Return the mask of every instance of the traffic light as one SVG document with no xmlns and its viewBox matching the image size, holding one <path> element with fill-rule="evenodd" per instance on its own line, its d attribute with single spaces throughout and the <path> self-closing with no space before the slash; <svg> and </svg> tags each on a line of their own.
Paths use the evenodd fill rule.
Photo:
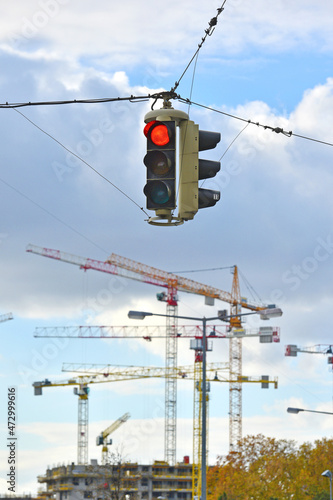
<svg viewBox="0 0 333 500">
<path fill-rule="evenodd" d="M 188 120 L 183 120 L 179 125 L 180 132 L 179 145 L 179 218 L 185 220 L 193 219 L 199 209 L 214 206 L 220 198 L 220 192 L 215 190 L 199 188 L 199 181 L 205 179 L 214 177 L 220 169 L 220 162 L 203 159 L 199 159 L 199 151 L 214 149 L 221 139 L 220 133 L 204 131 L 199 131 L 199 126 L 192 121 Z"/>
<path fill-rule="evenodd" d="M 147 123 L 144 129 L 144 133 L 147 138 L 147 153 L 144 158 L 144 163 L 147 168 L 147 181 L 144 190 L 147 200 L 146 209 L 155 210 L 157 215 L 167 218 L 171 211 L 176 208 L 176 121 L 168 120 L 163 121 L 153 120 Z"/>
</svg>

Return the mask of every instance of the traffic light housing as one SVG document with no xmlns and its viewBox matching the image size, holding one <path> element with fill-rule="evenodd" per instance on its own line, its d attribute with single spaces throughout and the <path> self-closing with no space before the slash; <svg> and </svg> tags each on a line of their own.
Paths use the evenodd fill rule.
<svg viewBox="0 0 333 500">
<path fill-rule="evenodd" d="M 203 159 L 199 159 L 199 151 L 214 149 L 221 139 L 220 133 L 216 132 L 200 131 L 199 126 L 192 121 L 188 120 L 182 120 L 179 125 L 180 132 L 179 145 L 179 218 L 185 220 L 192 220 L 199 209 L 214 206 L 220 198 L 220 192 L 215 190 L 199 188 L 199 181 L 205 179 L 214 177 L 220 169 L 220 162 Z"/>
<path fill-rule="evenodd" d="M 146 203 L 147 210 L 155 210 L 156 214 L 162 218 L 170 216 L 171 210 L 176 209 L 176 122 L 172 120 L 151 120 L 146 125 L 144 129 L 144 133 L 147 139 L 147 152 L 144 158 L 144 163 L 147 169 L 147 181 L 143 191 L 147 198 Z"/>
<path fill-rule="evenodd" d="M 199 151 L 214 149 L 221 139 L 221 135 L 219 132 L 201 131 L 199 129 Z M 220 171 L 220 161 L 215 161 L 203 159 L 199 159 L 199 180 L 211 178 L 215 176 Z M 220 200 L 220 192 L 215 190 L 200 188 L 198 188 L 199 193 L 198 208 L 205 208 L 213 206 Z"/>
</svg>

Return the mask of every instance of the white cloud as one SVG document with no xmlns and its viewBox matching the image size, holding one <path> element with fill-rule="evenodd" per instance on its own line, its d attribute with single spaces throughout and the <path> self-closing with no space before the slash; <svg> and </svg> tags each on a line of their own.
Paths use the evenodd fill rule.
<svg viewBox="0 0 333 500">
<path fill-rule="evenodd" d="M 47 46 L 48 52 L 56 54 L 60 57 L 85 58 L 107 67 L 134 67 L 143 63 L 152 65 L 158 75 L 161 71 L 170 70 L 170 61 L 179 66 L 182 59 L 186 64 L 200 41 L 210 20 L 216 13 L 216 5 L 212 2 L 207 2 L 203 5 L 196 5 L 187 1 L 173 8 L 170 3 L 156 12 L 152 1 L 147 2 L 143 11 L 135 1 L 115 7 L 112 2 L 101 2 L 93 7 L 86 2 L 80 2 L 80 7 L 75 1 L 53 0 L 43 0 L 27 5 L 21 1 L 15 3 L 15 7 L 8 10 L 2 18 L 2 44 L 32 53 L 39 42 Z M 220 16 L 213 37 L 206 42 L 202 57 L 234 54 L 255 47 L 265 53 L 278 53 L 282 51 L 313 49 L 332 52 L 332 38 L 329 20 L 333 9 L 327 2 L 317 2 L 314 9 L 312 2 L 306 3 L 298 1 L 291 4 L 281 0 L 268 8 L 263 0 L 258 0 L 249 7 L 245 1 L 229 2 Z M 175 61 L 172 56 L 177 51 L 182 57 Z"/>
</svg>

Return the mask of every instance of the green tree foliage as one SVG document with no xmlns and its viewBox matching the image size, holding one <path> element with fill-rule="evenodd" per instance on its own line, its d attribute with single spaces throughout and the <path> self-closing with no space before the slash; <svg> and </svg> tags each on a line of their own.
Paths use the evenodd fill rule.
<svg viewBox="0 0 333 500">
<path fill-rule="evenodd" d="M 329 500 L 329 480 L 321 475 L 326 469 L 333 470 L 333 439 L 324 439 L 316 441 L 312 444 L 308 443 L 299 446 L 292 440 L 269 438 L 260 434 L 256 436 L 247 436 L 240 442 L 238 451 L 231 453 L 225 457 L 219 457 L 216 466 L 209 469 L 207 478 L 208 494 L 206 500 Z"/>
</svg>

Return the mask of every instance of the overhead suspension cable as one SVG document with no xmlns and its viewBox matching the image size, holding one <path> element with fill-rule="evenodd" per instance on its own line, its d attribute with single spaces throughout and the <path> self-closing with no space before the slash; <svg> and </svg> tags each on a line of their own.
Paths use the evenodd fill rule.
<svg viewBox="0 0 333 500">
<path fill-rule="evenodd" d="M 85 99 L 62 100 L 56 101 L 44 101 L 16 103 L 10 103 L 8 102 L 4 103 L 0 103 L 0 108 L 16 108 L 23 107 L 46 106 L 58 105 L 75 104 L 93 104 L 113 102 L 124 101 L 136 102 L 137 101 L 149 101 L 150 98 L 160 94 L 149 95 L 149 94 L 145 96 L 133 96 L 133 95 L 125 97 L 107 98 Z"/>
<path fill-rule="evenodd" d="M 133 103 L 147 101 L 154 98 L 154 104 L 159 99 L 166 99 L 164 98 L 179 100 L 179 102 L 189 105 L 194 105 L 223 115 L 259 127 L 269 130 L 278 134 L 280 133 L 285 136 L 288 137 L 294 136 L 303 139 L 330 146 L 333 146 L 333 143 L 298 134 L 292 131 L 286 131 L 280 127 L 274 127 L 256 122 L 250 119 L 247 119 L 195 102 L 188 98 L 184 98 L 172 91 L 165 91 L 143 96 L 134 96 L 94 99 L 80 99 L 56 101 L 23 102 L 21 103 L 0 103 L 0 109 L 8 108 L 8 109 L 24 107 L 45 106 L 72 104 L 91 104 L 124 101 L 128 101 Z"/>
<path fill-rule="evenodd" d="M 223 111 L 204 105 L 194 102 L 189 99 L 178 98 L 178 100 L 183 103 L 197 106 L 223 115 L 232 118 L 263 128 L 266 130 L 270 130 L 278 134 L 280 133 L 285 136 L 290 137 L 292 136 L 319 143 L 324 144 L 329 146 L 333 146 L 333 143 L 313 138 L 295 133 L 292 131 L 286 131 L 280 127 L 273 127 L 269 125 L 265 125 L 258 122 L 253 121 L 250 119 L 246 119 Z"/>
<path fill-rule="evenodd" d="M 210 20 L 208 28 L 205 30 L 205 34 L 201 41 L 198 45 L 198 47 L 188 64 L 184 70 L 178 81 L 176 81 L 174 86 L 171 90 L 172 93 L 176 90 L 185 74 L 195 58 L 198 54 L 202 46 L 206 40 L 207 36 L 211 36 L 215 29 L 216 24 L 217 26 L 218 17 L 222 12 L 224 10 L 224 6 L 227 0 L 224 0 L 220 8 L 217 9 L 217 15 Z"/>
</svg>

